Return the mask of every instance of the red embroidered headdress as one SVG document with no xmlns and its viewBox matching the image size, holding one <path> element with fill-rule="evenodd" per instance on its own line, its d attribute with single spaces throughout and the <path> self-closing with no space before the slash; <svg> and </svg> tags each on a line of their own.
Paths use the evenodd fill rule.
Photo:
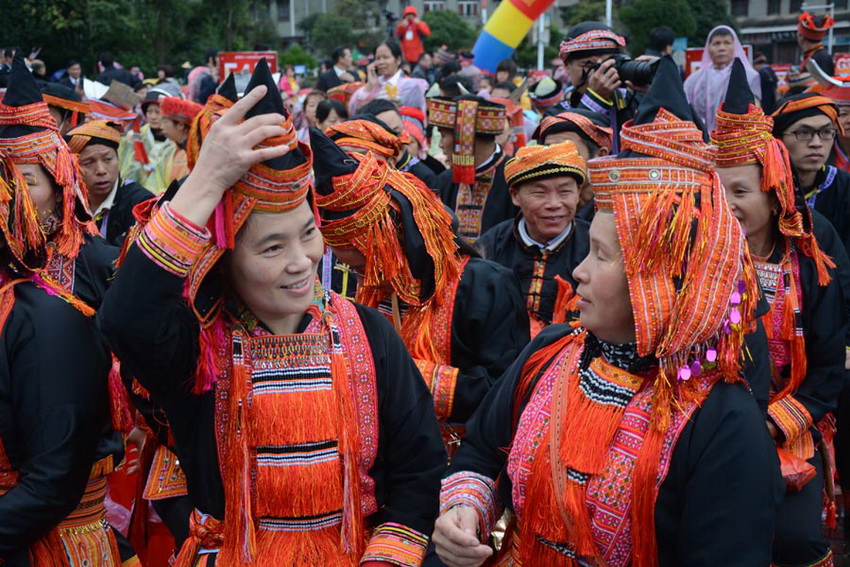
<svg viewBox="0 0 850 567">
<path fill-rule="evenodd" d="M 374 152 L 384 158 L 395 158 L 401 155 L 406 146 L 410 141 L 410 136 L 405 130 L 399 135 L 395 134 L 389 127 L 377 118 L 371 115 L 360 115 L 362 116 L 330 126 L 324 133 L 340 146 L 352 147 Z"/>
<path fill-rule="evenodd" d="M 69 258 L 75 258 L 86 234 L 97 235 L 97 229 L 91 219 L 86 198 L 82 189 L 82 181 L 76 160 L 59 133 L 57 125 L 51 116 L 32 75 L 19 54 L 14 60 L 8 88 L 0 106 L 0 150 L 16 164 L 40 164 L 56 183 L 62 193 L 61 208 L 61 223 L 55 234 L 48 236 L 56 244 L 58 253 Z"/>
<path fill-rule="evenodd" d="M 588 165 L 599 217 L 605 213 L 613 213 L 635 324 L 637 355 L 658 361 L 635 375 L 595 359 L 597 379 L 607 384 L 604 393 L 624 389 L 650 397 L 648 432 L 635 438 L 635 465 L 621 493 L 612 496 L 618 503 L 629 502 L 630 526 L 629 556 L 634 567 L 657 566 L 655 511 L 660 464 L 669 427 L 700 404 L 717 380 L 739 381 L 744 333 L 756 324 L 753 317 L 757 288 L 742 229 L 730 210 L 714 166 L 714 148 L 704 143 L 686 99 L 676 64 L 667 56 L 660 61 L 657 74 L 633 121 L 627 122 L 620 133 L 624 151 L 618 155 L 591 160 Z M 520 542 L 520 557 L 538 559 L 542 564 L 574 567 L 585 564 L 605 564 L 592 532 L 587 489 L 590 477 L 608 474 L 606 457 L 623 418 L 625 407 L 598 392 L 582 393 L 580 370 L 557 381 L 548 432 L 537 450 L 526 495 Z M 522 376 L 532 375 L 539 359 L 560 351 L 577 338 L 574 333 L 533 354 Z M 556 542 L 560 548 L 554 551 L 545 542 Z"/>
<path fill-rule="evenodd" d="M 650 93 L 669 90 L 661 96 L 662 103 L 653 107 L 650 100 L 643 103 L 634 121 L 626 124 L 621 132 L 624 152 L 618 155 L 589 161 L 589 169 L 597 210 L 614 213 L 633 304 L 638 351 L 641 356 L 654 355 L 660 362 L 659 380 L 675 384 L 679 370 L 690 364 L 709 348 L 718 349 L 718 361 L 725 377 L 737 376 L 744 330 L 737 322 L 754 323 L 750 316 L 756 299 L 747 290 L 754 289 L 755 280 L 741 227 L 729 209 L 723 188 L 715 171 L 715 148 L 704 143 L 702 133 L 696 127 L 677 76 L 669 68 L 664 80 L 654 80 Z M 747 296 L 732 322 L 737 328 L 726 328 L 730 318 L 730 301 L 735 292 Z M 664 57 L 659 67 L 676 67 L 671 59 Z"/>
<path fill-rule="evenodd" d="M 267 95 L 246 113 L 246 119 L 263 114 L 276 113 L 285 116 L 284 126 L 288 132 L 285 136 L 266 140 L 260 146 L 288 145 L 291 149 L 285 156 L 253 165 L 244 176 L 225 192 L 208 225 L 212 237 L 205 250 L 190 270 L 187 279 L 187 297 L 203 326 L 208 326 L 219 312 L 221 297 L 209 311 L 202 312 L 195 304 L 201 285 L 225 251 L 234 247 L 236 235 L 252 212 L 276 213 L 292 210 L 306 200 L 311 187 L 312 152 L 308 146 L 297 141 L 291 118 L 284 108 L 279 92 L 266 62 L 263 58 L 257 65 L 245 92 L 249 92 L 259 85 L 266 85 L 268 89 Z M 220 108 L 210 117 L 209 124 L 213 123 L 217 117 L 227 112 L 227 108 Z M 196 122 L 201 126 L 208 109 L 196 115 Z M 224 106 L 224 101 L 211 97 L 209 105 Z"/>
<path fill-rule="evenodd" d="M 195 117 L 203 108 L 203 106 L 194 102 L 176 97 L 171 96 L 163 98 L 160 104 L 162 116 L 184 124 L 191 124 Z"/>
<path fill-rule="evenodd" d="M 754 104 L 754 99 L 747 83 L 743 66 L 737 58 L 734 63 L 725 101 L 717 111 L 717 127 L 711 134 L 712 142 L 717 148 L 716 166 L 720 168 L 756 163 L 762 167 L 761 187 L 763 191 L 773 191 L 781 207 L 778 223 L 781 234 L 792 240 L 805 254 L 816 261 L 819 284 L 826 285 L 830 279 L 826 267 L 834 267 L 830 259 L 822 253 L 812 233 L 810 215 L 808 209 L 802 212 L 796 208 L 793 176 L 788 153 L 784 145 L 772 135 L 773 119 Z"/>
<path fill-rule="evenodd" d="M 69 147 L 73 153 L 78 154 L 91 143 L 106 145 L 117 150 L 120 142 L 122 128 L 119 123 L 103 120 L 94 120 L 85 123 L 69 131 L 66 136 L 67 142 Z"/>
<path fill-rule="evenodd" d="M 771 134 L 773 127 L 773 119 L 756 106 L 740 60 L 736 59 L 733 65 L 725 101 L 717 111 L 717 128 L 712 133 L 712 142 L 718 147 L 717 164 L 719 168 L 751 164 L 761 165 L 761 190 L 772 191 L 780 205 L 780 212 L 777 220 L 779 231 L 805 255 L 815 260 L 819 285 L 827 285 L 831 279 L 827 269 L 836 267 L 831 259 L 821 251 L 812 231 L 811 213 L 807 206 L 800 210 L 796 206 L 795 186 L 788 152 L 785 146 Z M 793 313 L 800 308 L 796 293 L 790 293 L 784 301 L 781 335 L 791 343 L 791 370 L 789 379 L 777 397 L 796 390 L 806 376 L 806 360 L 805 341 L 802 329 L 796 329 L 797 318 Z M 769 338 L 773 337 L 774 330 L 772 325 L 766 323 L 765 327 Z M 809 97 L 808 101 L 824 97 Z"/>
<path fill-rule="evenodd" d="M 466 95 L 457 98 L 435 97 L 428 99 L 428 119 L 430 124 L 452 130 L 454 134 L 454 147 L 452 159 L 453 182 L 468 184 L 475 183 L 474 147 L 476 134 L 498 135 L 504 131 L 505 125 L 506 110 L 503 105 L 484 100 L 478 97 Z"/>
<path fill-rule="evenodd" d="M 832 16 L 828 15 L 815 15 L 809 12 L 803 12 L 798 18 L 798 23 L 797 30 L 799 35 L 812 41 L 821 41 L 826 35 L 828 31 L 834 24 L 834 20 Z"/>
<path fill-rule="evenodd" d="M 311 129 L 311 144 L 316 153 L 316 200 L 322 221 L 321 230 L 327 244 L 338 249 L 355 249 L 366 258 L 364 273 L 358 284 L 356 300 L 364 305 L 375 307 L 392 293 L 384 288 L 387 281 L 401 301 L 411 306 L 401 331 L 402 337 L 414 357 L 437 361 L 432 334 L 428 331 L 438 302 L 444 298 L 442 291 L 460 277 L 459 260 L 450 216 L 431 190 L 413 176 L 391 168 L 386 162 L 372 153 L 347 155 L 328 138 L 315 129 Z"/>
</svg>

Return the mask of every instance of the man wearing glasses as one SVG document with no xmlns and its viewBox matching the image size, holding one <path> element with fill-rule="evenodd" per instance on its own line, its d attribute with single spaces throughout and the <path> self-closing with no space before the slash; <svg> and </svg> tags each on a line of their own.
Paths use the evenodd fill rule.
<svg viewBox="0 0 850 567">
<path fill-rule="evenodd" d="M 787 147 L 797 185 L 810 207 L 830 220 L 841 237 L 845 247 L 850 249 L 850 175 L 831 164 L 835 154 L 835 142 L 843 132 L 837 108 L 832 100 L 821 95 L 809 93 L 788 97 L 772 115 L 774 119 L 773 135 Z"/>
</svg>

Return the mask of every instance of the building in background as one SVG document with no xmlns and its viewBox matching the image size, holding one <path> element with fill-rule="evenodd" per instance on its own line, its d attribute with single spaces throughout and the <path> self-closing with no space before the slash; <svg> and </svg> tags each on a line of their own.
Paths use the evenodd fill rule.
<svg viewBox="0 0 850 567">
<path fill-rule="evenodd" d="M 797 17 L 803 10 L 803 2 L 799 0 L 730 0 L 731 13 L 736 20 L 740 29 L 742 43 L 751 43 L 755 50 L 766 54 L 771 63 L 790 63 L 797 64 L 800 60 L 800 51 L 796 41 Z M 835 23 L 833 34 L 833 53 L 850 51 L 850 10 L 848 10 L 848 0 L 833 0 Z M 813 1 L 809 9 L 815 13 L 824 13 L 823 9 L 815 6 Z M 817 3 L 818 6 L 826 5 L 826 1 Z"/>
</svg>

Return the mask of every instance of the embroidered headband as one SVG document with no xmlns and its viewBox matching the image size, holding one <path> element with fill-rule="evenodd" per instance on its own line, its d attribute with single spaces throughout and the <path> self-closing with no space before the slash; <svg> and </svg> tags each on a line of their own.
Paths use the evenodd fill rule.
<svg viewBox="0 0 850 567">
<path fill-rule="evenodd" d="M 583 184 L 587 176 L 585 161 L 578 152 L 573 142 L 568 141 L 548 146 L 529 146 L 521 148 L 514 157 L 507 161 L 504 172 L 507 183 L 512 188 L 529 181 L 563 175 L 568 175 L 575 178 L 579 187 Z"/>
<path fill-rule="evenodd" d="M 66 136 L 67 142 L 69 147 L 73 153 L 78 154 L 91 143 L 100 143 L 108 146 L 117 149 L 119 145 L 122 129 L 120 124 L 105 120 L 94 120 L 85 123 L 69 131 Z"/>
<path fill-rule="evenodd" d="M 565 40 L 560 44 L 559 55 L 562 60 L 566 61 L 571 54 L 588 51 L 592 52 L 597 51 L 621 51 L 626 45 L 626 39 L 609 30 L 592 30 L 582 34 L 571 40 Z"/>
</svg>

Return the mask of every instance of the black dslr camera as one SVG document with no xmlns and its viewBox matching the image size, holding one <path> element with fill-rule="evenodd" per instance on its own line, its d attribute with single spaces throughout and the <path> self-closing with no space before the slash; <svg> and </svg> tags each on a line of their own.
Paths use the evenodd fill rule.
<svg viewBox="0 0 850 567">
<path fill-rule="evenodd" d="M 614 66 L 618 73 L 620 79 L 624 82 L 629 81 L 636 86 L 644 86 L 649 85 L 652 81 L 656 72 L 660 59 L 656 59 L 652 61 L 637 61 L 625 54 L 617 54 L 610 58 L 615 61 Z M 593 70 L 597 70 L 604 61 L 602 61 L 593 66 Z"/>
</svg>

